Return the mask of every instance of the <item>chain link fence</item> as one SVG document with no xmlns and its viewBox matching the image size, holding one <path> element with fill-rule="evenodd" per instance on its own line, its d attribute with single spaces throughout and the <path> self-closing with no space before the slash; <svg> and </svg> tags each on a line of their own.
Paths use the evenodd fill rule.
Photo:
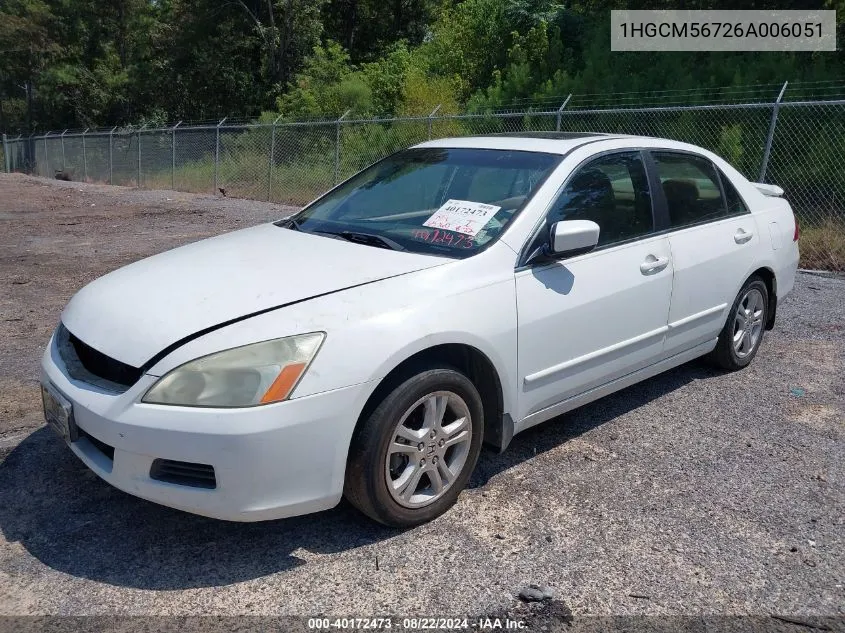
<svg viewBox="0 0 845 633">
<path fill-rule="evenodd" d="M 430 139 L 456 136 L 529 131 L 607 132 L 662 137 L 693 143 L 719 153 L 752 181 L 775 183 L 783 187 L 802 225 L 802 267 L 845 271 L 845 99 L 787 101 L 782 89 L 778 98 L 768 102 L 660 106 L 588 107 L 569 105 L 571 96 L 559 108 L 470 114 L 379 119 L 352 119 L 254 124 L 181 125 L 152 129 L 131 127 L 3 138 L 3 163 L 5 170 L 90 182 L 225 195 L 300 206 L 366 166 L 402 148 Z"/>
</svg>

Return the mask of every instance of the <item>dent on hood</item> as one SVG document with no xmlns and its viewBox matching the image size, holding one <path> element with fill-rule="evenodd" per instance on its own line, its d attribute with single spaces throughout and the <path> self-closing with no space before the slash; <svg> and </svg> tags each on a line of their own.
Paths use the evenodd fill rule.
<svg viewBox="0 0 845 633">
<path fill-rule="evenodd" d="M 141 366 L 140 370 L 144 373 L 148 372 L 152 367 L 172 352 L 191 341 L 212 332 L 242 321 L 293 305 L 358 287 L 367 285 L 409 273 L 402 274 L 366 282 L 327 292 L 314 295 L 297 300 L 264 309 L 225 321 L 203 329 L 184 337 L 158 352 Z"/>
<path fill-rule="evenodd" d="M 61 318 L 71 332 L 87 344 L 108 356 L 135 367 L 148 367 L 159 358 L 187 341 L 229 324 L 317 297 L 396 276 L 444 264 L 447 260 L 430 256 L 397 252 L 283 229 L 267 224 L 194 243 L 133 263 L 92 282 L 71 299 Z"/>
</svg>

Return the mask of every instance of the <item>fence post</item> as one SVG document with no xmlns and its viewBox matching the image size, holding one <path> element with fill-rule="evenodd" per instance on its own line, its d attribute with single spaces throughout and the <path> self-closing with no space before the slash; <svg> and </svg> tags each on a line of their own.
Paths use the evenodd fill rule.
<svg viewBox="0 0 845 633">
<path fill-rule="evenodd" d="M 181 119 L 171 130 L 172 135 L 172 139 L 171 147 L 172 153 L 171 160 L 172 158 L 171 171 L 171 189 L 175 191 L 175 175 L 176 153 L 176 130 L 182 122 Z"/>
<path fill-rule="evenodd" d="M 60 136 L 61 145 L 62 159 L 62 170 L 64 173 L 67 169 L 66 164 L 65 152 L 64 137 L 68 130 L 66 128 Z"/>
<path fill-rule="evenodd" d="M 219 161 L 220 139 L 220 127 L 225 122 L 228 117 L 224 117 L 216 126 L 215 149 L 214 178 L 214 194 L 216 194 L 219 188 Z"/>
<path fill-rule="evenodd" d="M 45 132 L 43 139 L 44 139 L 45 155 L 45 177 L 49 177 L 50 170 L 49 163 L 49 157 L 48 155 L 49 151 L 47 139 L 49 135 L 49 132 Z"/>
<path fill-rule="evenodd" d="M 272 181 L 272 176 L 274 161 L 275 137 L 276 125 L 283 115 L 280 114 L 273 122 L 271 130 L 271 140 L 268 164 L 268 194 L 267 201 L 271 203 Z"/>
<path fill-rule="evenodd" d="M 557 112 L 556 123 L 556 131 L 560 132 L 561 128 L 562 117 L 562 113 L 571 98 L 571 92 L 560 107 Z"/>
<path fill-rule="evenodd" d="M 35 150 L 35 144 L 33 140 L 34 132 L 27 138 L 25 147 L 23 149 L 23 162 L 18 164 L 18 169 L 22 168 L 25 173 L 33 174 L 33 170 L 37 170 L 37 154 Z M 15 141 L 16 145 L 16 150 L 20 157 L 22 133 Z M 10 168 L 14 170 L 16 161 L 10 162 Z"/>
<path fill-rule="evenodd" d="M 3 132 L 2 139 L 4 155 L 4 165 L 6 173 L 10 173 L 10 166 L 9 147 L 7 141 L 7 135 Z"/>
<path fill-rule="evenodd" d="M 89 130 L 91 128 L 86 128 L 82 134 L 82 146 L 83 168 L 83 182 L 87 182 L 87 159 L 86 152 L 85 135 Z"/>
<path fill-rule="evenodd" d="M 109 184 L 112 185 L 113 183 L 113 133 L 117 126 L 114 126 L 109 133 L 109 146 L 108 150 L 109 162 Z"/>
<path fill-rule="evenodd" d="M 432 140 L 432 128 L 433 118 L 440 108 L 441 108 L 442 104 L 438 104 L 431 112 L 428 117 L 428 140 Z"/>
<path fill-rule="evenodd" d="M 26 172 L 32 174 L 31 170 L 33 169 L 37 170 L 37 163 L 33 137 L 36 134 L 33 131 L 27 139 L 26 146 L 24 149 L 24 160 L 23 167 Z M 22 134 L 19 134 L 16 140 L 15 139 L 17 151 L 20 152 L 20 143 L 22 138 Z M 32 152 L 31 161 L 33 162 L 30 162 L 30 152 Z"/>
<path fill-rule="evenodd" d="M 764 183 L 771 151 L 772 143 L 778 115 L 779 107 L 788 84 L 788 81 L 785 81 L 773 106 L 772 114 L 770 124 L 760 171 L 759 182 Z"/>
<path fill-rule="evenodd" d="M 141 188 L 141 133 L 146 126 L 146 124 L 144 124 L 138 129 L 137 134 L 137 182 L 136 184 L 137 188 Z"/>
<path fill-rule="evenodd" d="M 341 123 L 344 118 L 350 114 L 351 109 L 348 109 L 336 122 L 336 134 L 335 157 L 335 185 L 339 184 L 340 170 L 340 135 Z"/>
</svg>

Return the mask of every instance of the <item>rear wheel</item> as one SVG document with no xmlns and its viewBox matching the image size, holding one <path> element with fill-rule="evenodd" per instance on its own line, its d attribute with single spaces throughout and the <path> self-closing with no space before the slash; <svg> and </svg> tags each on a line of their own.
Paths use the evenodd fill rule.
<svg viewBox="0 0 845 633">
<path fill-rule="evenodd" d="M 360 425 L 353 438 L 347 469 L 344 493 L 349 501 L 365 514 L 384 524 L 400 527 L 410 527 L 433 519 L 451 507 L 466 484 L 478 459 L 483 435 L 483 411 L 480 396 L 471 381 L 457 370 L 443 367 L 424 371 L 406 380 L 392 390 Z"/>
<path fill-rule="evenodd" d="M 746 283 L 740 291 L 733 305 L 716 347 L 709 356 L 710 360 L 723 369 L 732 371 L 744 368 L 751 363 L 757 352 L 762 341 L 768 314 L 768 288 L 761 278 L 753 276 Z"/>
</svg>

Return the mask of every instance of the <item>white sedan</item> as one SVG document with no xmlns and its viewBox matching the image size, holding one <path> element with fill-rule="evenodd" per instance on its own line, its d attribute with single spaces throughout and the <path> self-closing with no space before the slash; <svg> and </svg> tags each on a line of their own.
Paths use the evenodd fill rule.
<svg viewBox="0 0 845 633">
<path fill-rule="evenodd" d="M 359 173 L 290 218 L 197 242 L 126 266 L 87 285 L 70 300 L 43 357 L 42 393 L 47 420 L 87 466 L 110 484 L 139 497 L 201 515 L 239 521 L 273 519 L 331 508 L 344 496 L 373 520 L 407 527 L 433 519 L 453 505 L 474 469 L 483 441 L 501 452 L 517 432 L 705 354 L 725 370 L 739 370 L 752 361 L 783 297 L 792 289 L 798 258 L 798 226 L 780 187 L 751 183 L 723 159 L 701 148 L 668 140 L 607 134 L 528 134 L 434 140 L 394 154 Z"/>
</svg>

